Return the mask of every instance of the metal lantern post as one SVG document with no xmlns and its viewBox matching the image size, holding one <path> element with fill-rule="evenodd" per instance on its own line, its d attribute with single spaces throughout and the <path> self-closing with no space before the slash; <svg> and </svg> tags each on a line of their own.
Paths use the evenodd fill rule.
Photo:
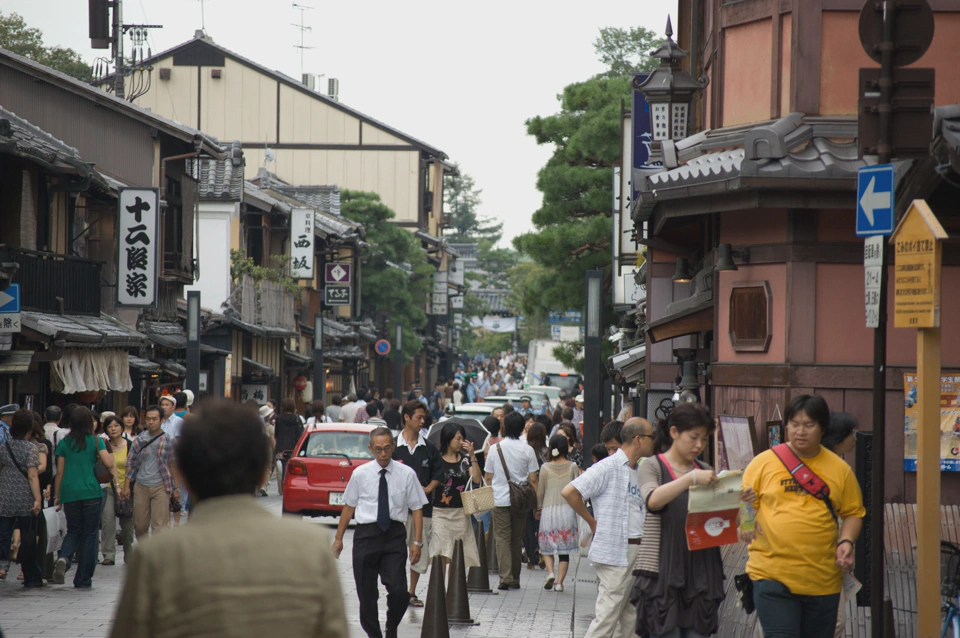
<svg viewBox="0 0 960 638">
<path fill-rule="evenodd" d="M 186 354 L 187 372 L 185 385 L 193 392 L 195 397 L 199 400 L 200 392 L 200 328 L 201 318 L 200 291 L 187 291 L 187 341 Z"/>
<path fill-rule="evenodd" d="M 315 314 L 314 339 L 314 360 L 313 383 L 313 400 L 325 401 L 325 392 L 326 388 L 325 369 L 323 357 L 323 317 L 321 313 Z"/>
<path fill-rule="evenodd" d="M 603 271 L 599 270 L 586 271 L 586 299 L 584 319 L 585 323 L 584 364 L 583 449 L 589 451 L 600 439 L 601 383 L 602 366 L 601 357 L 601 334 Z"/>
<path fill-rule="evenodd" d="M 695 93 L 706 87 L 708 83 L 708 78 L 696 79 L 680 67 L 680 60 L 688 56 L 688 52 L 679 47 L 672 39 L 673 31 L 671 22 L 668 16 L 665 34 L 667 38 L 658 49 L 650 53 L 650 56 L 661 60 L 660 65 L 640 84 L 636 88 L 643 93 L 649 106 L 653 144 L 667 140 L 678 140 L 687 137 L 691 112 L 691 104 Z"/>
</svg>

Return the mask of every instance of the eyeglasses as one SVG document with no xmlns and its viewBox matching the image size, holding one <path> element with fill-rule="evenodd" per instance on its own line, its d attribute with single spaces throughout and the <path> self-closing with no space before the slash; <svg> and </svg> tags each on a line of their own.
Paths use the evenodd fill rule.
<svg viewBox="0 0 960 638">
<path fill-rule="evenodd" d="M 795 430 L 811 431 L 819 427 L 817 422 L 809 421 L 801 423 L 794 421 L 788 421 L 787 426 L 792 429 Z"/>
<path fill-rule="evenodd" d="M 370 449 L 376 454 L 384 454 L 392 452 L 392 445 L 387 447 L 374 447 Z"/>
</svg>

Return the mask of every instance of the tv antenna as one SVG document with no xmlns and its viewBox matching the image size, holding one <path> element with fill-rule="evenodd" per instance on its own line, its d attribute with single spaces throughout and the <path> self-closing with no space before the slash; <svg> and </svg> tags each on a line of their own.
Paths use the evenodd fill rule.
<svg viewBox="0 0 960 638">
<path fill-rule="evenodd" d="M 292 3 L 292 7 L 300 11 L 301 15 L 300 24 L 290 23 L 300 30 L 300 45 L 294 44 L 294 48 L 300 49 L 301 65 L 301 79 L 304 72 L 304 51 L 308 49 L 314 48 L 310 46 L 305 46 L 304 42 L 305 32 L 312 31 L 312 27 L 308 26 L 305 26 L 304 19 L 305 10 L 312 10 L 312 7 L 296 3 Z"/>
<path fill-rule="evenodd" d="M 205 0 L 199 0 L 201 8 L 201 30 L 205 33 Z"/>
</svg>

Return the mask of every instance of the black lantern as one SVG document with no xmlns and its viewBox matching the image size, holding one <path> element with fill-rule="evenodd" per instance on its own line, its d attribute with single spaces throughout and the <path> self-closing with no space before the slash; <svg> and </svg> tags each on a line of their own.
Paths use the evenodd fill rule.
<svg viewBox="0 0 960 638">
<path fill-rule="evenodd" d="M 708 78 L 695 79 L 692 75 L 681 68 L 679 62 L 689 54 L 672 40 L 673 30 L 669 15 L 665 31 L 667 38 L 656 51 L 651 52 L 649 56 L 661 59 L 660 64 L 637 89 L 643 93 L 649 106 L 653 142 L 668 140 L 678 140 L 687 137 L 692 100 L 695 93 L 706 87 L 709 82 Z"/>
</svg>

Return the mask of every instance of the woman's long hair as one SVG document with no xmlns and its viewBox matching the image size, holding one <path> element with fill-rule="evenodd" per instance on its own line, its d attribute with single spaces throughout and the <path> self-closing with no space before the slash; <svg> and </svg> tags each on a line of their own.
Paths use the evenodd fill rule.
<svg viewBox="0 0 960 638">
<path fill-rule="evenodd" d="M 132 430 L 132 434 L 135 436 L 142 431 L 140 416 L 136 407 L 132 405 L 127 405 L 121 412 L 119 416 L 121 419 L 121 423 L 123 426 L 123 418 L 129 415 L 133 416 L 135 420 Z"/>
<path fill-rule="evenodd" d="M 685 403 L 674 407 L 666 420 L 661 419 L 657 426 L 657 441 L 661 452 L 665 452 L 674 444 L 670 434 L 671 427 L 676 427 L 678 434 L 700 427 L 705 427 L 709 435 L 713 433 L 716 426 L 710 411 L 700 403 Z"/>
<path fill-rule="evenodd" d="M 546 440 L 547 432 L 545 427 L 542 423 L 536 422 L 530 426 L 527 432 L 527 442 L 533 449 L 538 460 L 543 461 L 544 451 L 546 447 Z"/>
<path fill-rule="evenodd" d="M 82 406 L 77 406 L 71 411 L 69 424 L 70 432 L 66 435 L 66 439 L 74 451 L 79 452 L 83 451 L 86 447 L 86 436 L 93 434 L 94 426 L 94 417 L 91 410 Z"/>
<path fill-rule="evenodd" d="M 843 412 L 831 412 L 828 424 L 826 431 L 821 440 L 821 445 L 834 452 L 836 446 L 847 438 L 857 430 L 857 420 L 853 415 Z"/>
</svg>

